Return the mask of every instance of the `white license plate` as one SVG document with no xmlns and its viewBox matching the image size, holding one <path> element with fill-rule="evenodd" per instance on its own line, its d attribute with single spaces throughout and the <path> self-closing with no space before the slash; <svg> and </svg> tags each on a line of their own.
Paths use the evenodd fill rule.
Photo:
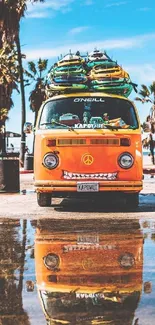
<svg viewBox="0 0 155 325">
<path fill-rule="evenodd" d="M 98 235 L 86 234 L 88 235 L 84 234 L 78 234 L 77 237 L 77 244 L 94 244 L 92 245 L 97 244 L 99 244 L 99 237 Z"/>
<path fill-rule="evenodd" d="M 99 183 L 95 182 L 91 183 L 92 182 L 85 182 L 87 183 L 81 182 L 77 182 L 77 192 L 98 192 L 99 190 Z"/>
</svg>

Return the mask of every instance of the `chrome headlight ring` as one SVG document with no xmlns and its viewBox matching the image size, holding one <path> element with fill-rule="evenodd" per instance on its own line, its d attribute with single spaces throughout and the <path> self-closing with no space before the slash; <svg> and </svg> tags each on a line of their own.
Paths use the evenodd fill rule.
<svg viewBox="0 0 155 325">
<path fill-rule="evenodd" d="M 121 168 L 126 169 L 128 169 L 132 167 L 134 163 L 134 159 L 132 155 L 130 153 L 126 152 L 122 153 L 118 158 L 118 164 Z"/>
<path fill-rule="evenodd" d="M 123 254 L 119 257 L 119 262 L 121 267 L 125 269 L 129 269 L 133 267 L 135 264 L 135 259 L 133 255 L 133 254 L 127 252 Z"/>
<path fill-rule="evenodd" d="M 59 162 L 59 158 L 56 154 L 52 153 L 48 153 L 44 156 L 43 161 L 43 163 L 44 167 L 45 167 L 51 170 L 52 169 L 54 169 L 58 166 Z"/>
<path fill-rule="evenodd" d="M 47 269 L 52 270 L 57 270 L 59 266 L 60 262 L 59 256 L 53 253 L 49 253 L 49 254 L 44 257 L 43 256 L 44 265 L 45 265 Z"/>
</svg>

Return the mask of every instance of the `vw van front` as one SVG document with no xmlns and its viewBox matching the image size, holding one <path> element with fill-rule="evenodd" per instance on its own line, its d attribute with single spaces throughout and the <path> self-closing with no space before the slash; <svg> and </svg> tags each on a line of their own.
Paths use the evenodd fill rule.
<svg viewBox="0 0 155 325">
<path fill-rule="evenodd" d="M 91 194 L 101 196 L 106 192 L 112 193 L 113 192 L 123 194 L 127 199 L 127 204 L 135 208 L 138 204 L 138 195 L 142 188 L 142 157 L 141 134 L 140 124 L 136 109 L 131 101 L 119 96 L 100 93 L 71 93 L 52 97 L 43 103 L 40 110 L 37 122 L 35 136 L 34 169 L 38 203 L 41 206 L 51 206 L 51 197 L 64 197 L 74 195 L 86 194 L 91 196 Z"/>
</svg>

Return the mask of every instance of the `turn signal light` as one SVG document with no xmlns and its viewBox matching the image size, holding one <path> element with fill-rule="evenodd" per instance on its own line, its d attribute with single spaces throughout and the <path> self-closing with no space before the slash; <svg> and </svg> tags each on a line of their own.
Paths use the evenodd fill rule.
<svg viewBox="0 0 155 325">
<path fill-rule="evenodd" d="M 120 146 L 130 146 L 131 142 L 130 139 L 126 138 L 121 138 L 120 141 Z"/>
<path fill-rule="evenodd" d="M 56 146 L 56 139 L 47 139 L 46 144 L 49 148 L 50 147 Z"/>
</svg>

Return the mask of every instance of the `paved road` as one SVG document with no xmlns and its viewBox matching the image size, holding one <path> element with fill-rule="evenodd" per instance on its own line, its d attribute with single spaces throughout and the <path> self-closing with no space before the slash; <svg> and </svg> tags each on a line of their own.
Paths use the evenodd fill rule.
<svg viewBox="0 0 155 325">
<path fill-rule="evenodd" d="M 63 218 L 67 219 L 82 218 L 93 218 L 91 217 L 100 218 L 124 218 L 122 217 L 131 218 L 138 218 L 142 217 L 153 218 L 155 217 L 155 183 L 154 179 L 147 176 L 144 181 L 144 188 L 140 196 L 140 204 L 139 208 L 135 211 L 126 212 L 123 206 L 122 201 L 117 205 L 110 201 L 108 202 L 98 202 L 85 200 L 65 199 L 66 200 L 58 199 L 54 199 L 52 207 L 48 208 L 42 208 L 37 205 L 36 198 L 36 193 L 34 193 L 33 180 L 33 174 L 27 174 L 25 175 L 21 175 L 21 194 L 0 194 L 0 217 L 37 219 L 40 218 L 54 218 L 59 219 Z"/>
</svg>

